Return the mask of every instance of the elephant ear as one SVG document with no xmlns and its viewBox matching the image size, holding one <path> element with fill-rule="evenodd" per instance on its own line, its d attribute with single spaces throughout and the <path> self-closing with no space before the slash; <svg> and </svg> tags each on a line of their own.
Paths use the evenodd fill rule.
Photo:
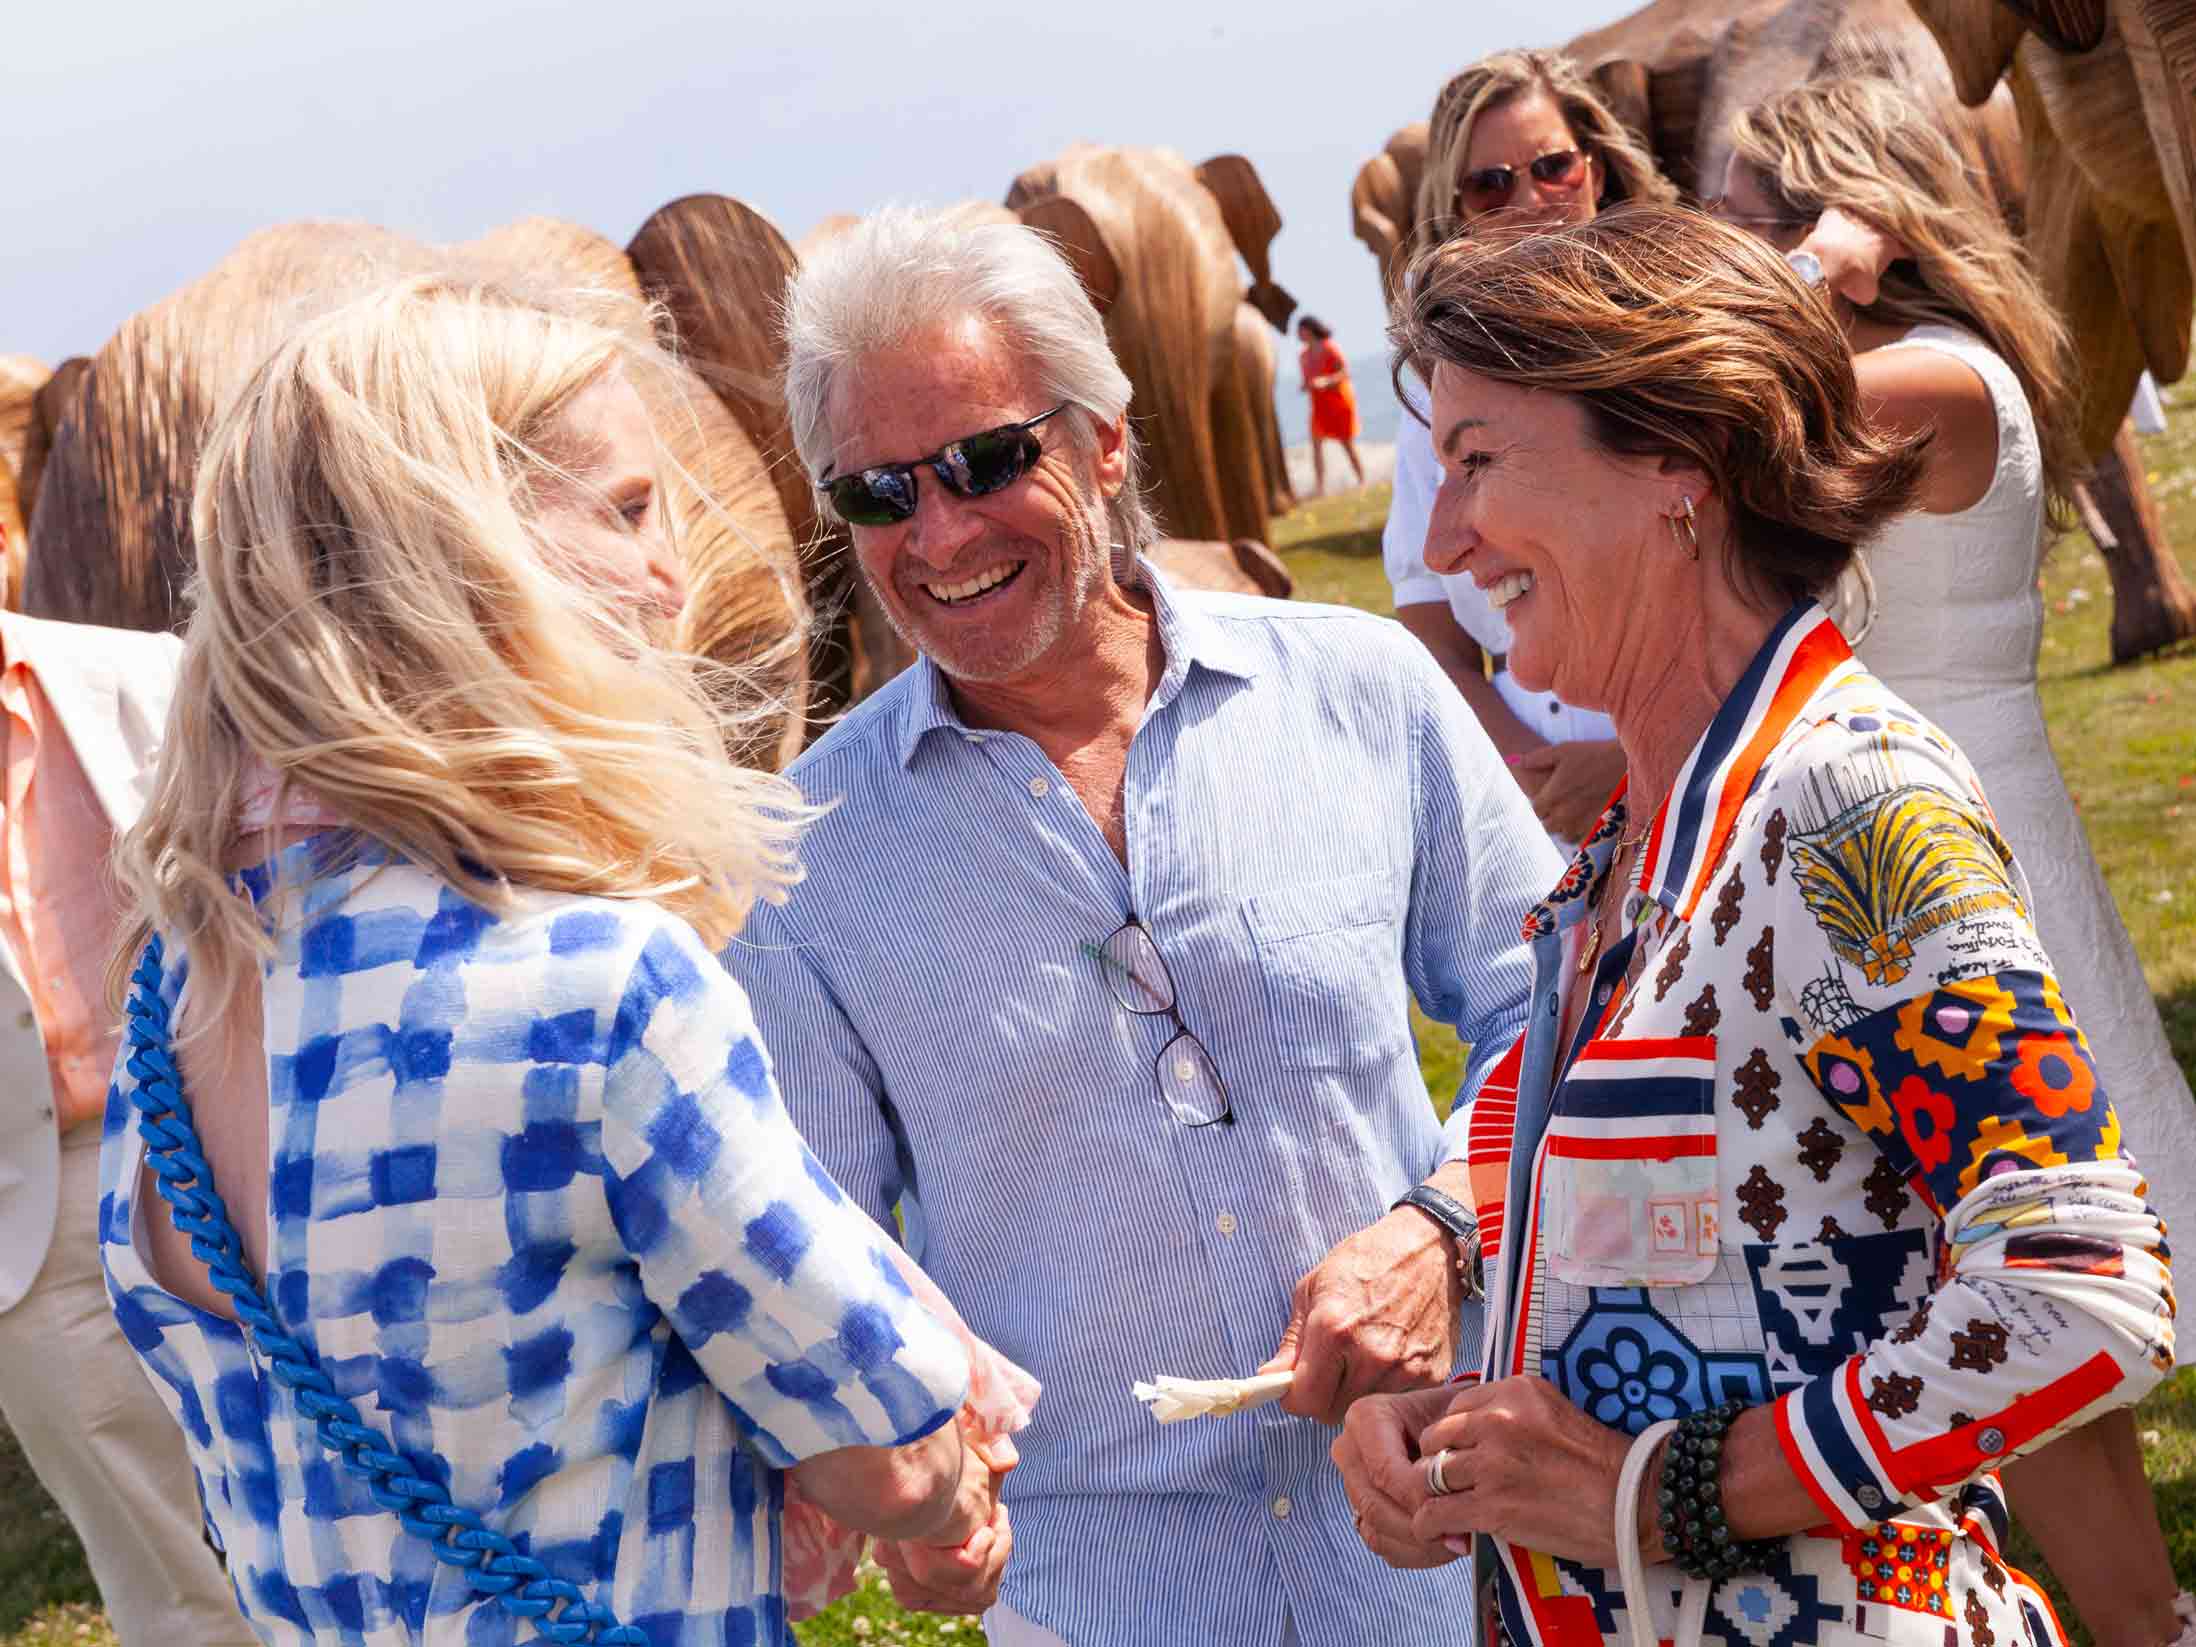
<svg viewBox="0 0 2196 1647">
<path fill-rule="evenodd" d="M 1050 194 L 1011 204 L 1022 223 L 1051 237 L 1067 259 L 1101 316 L 1109 314 L 1121 293 L 1122 271 L 1097 222 L 1080 203 L 1064 195 Z"/>
<path fill-rule="evenodd" d="M 1587 77 L 1620 124 L 1651 153 L 1654 147 L 1654 122 L 1650 75 L 1646 64 L 1630 58 L 1614 58 L 1598 63 Z"/>
<path fill-rule="evenodd" d="M 1385 298 L 1392 304 L 1397 292 L 1408 214 L 1401 205 L 1402 190 L 1399 171 L 1392 157 L 1384 152 L 1364 162 L 1353 181 L 1350 197 L 1353 233 L 1378 260 Z"/>
<path fill-rule="evenodd" d="M 80 383 L 90 364 L 88 357 L 74 356 L 63 361 L 31 395 L 21 446 L 14 463 L 16 496 L 27 536 L 43 474 L 52 445 L 55 428 L 78 392 Z M 11 586 L 11 600 L 19 605 L 22 593 L 19 581 Z"/>
<path fill-rule="evenodd" d="M 638 299 L 644 295 L 627 255 L 612 241 L 593 230 L 565 220 L 536 215 L 500 227 L 459 247 L 460 252 L 495 266 L 523 272 L 553 270 L 557 279 L 615 292 Z"/>
<path fill-rule="evenodd" d="M 717 195 L 694 194 L 669 203 L 647 218 L 626 250 L 646 295 L 663 304 L 675 324 L 680 351 L 749 435 L 769 463 L 788 520 L 803 537 L 816 524 L 814 495 L 796 460 L 783 394 L 784 346 L 778 313 L 798 262 L 788 242 L 768 220 L 740 201 Z"/>
<path fill-rule="evenodd" d="M 2160 164 L 2163 183 L 2171 203 L 2185 261 L 2196 275 L 2196 7 L 2187 0 L 2114 0 L 2115 18 L 2139 92 L 2145 119 Z"/>
<path fill-rule="evenodd" d="M 1909 0 L 1913 10 L 1935 39 L 1945 59 L 1961 102 L 1973 108 L 1991 97 L 2012 62 L 2027 25 L 2020 12 L 1995 0 Z"/>
<path fill-rule="evenodd" d="M 1284 331 L 1296 306 L 1294 299 L 1271 278 L 1270 246 L 1283 222 L 1251 160 L 1237 153 L 1214 156 L 1195 168 L 1197 179 L 1217 201 L 1231 241 L 1254 277 L 1247 299 L 1277 331 Z"/>
<path fill-rule="evenodd" d="M 36 394 L 51 375 L 43 364 L 24 356 L 0 356 L 0 559 L 5 559 L 0 571 L 0 605 L 12 609 L 19 603 L 25 553 L 27 508 L 23 506 L 19 482 L 24 446 L 33 416 Z"/>
</svg>

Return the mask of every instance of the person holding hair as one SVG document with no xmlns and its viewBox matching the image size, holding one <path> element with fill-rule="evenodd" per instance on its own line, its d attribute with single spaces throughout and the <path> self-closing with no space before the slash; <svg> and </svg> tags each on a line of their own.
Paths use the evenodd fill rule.
<svg viewBox="0 0 2196 1647">
<path fill-rule="evenodd" d="M 1677 197 L 1643 145 L 1624 127 L 1572 62 L 1555 50 L 1535 49 L 1499 52 L 1464 69 L 1445 85 L 1434 106 L 1418 209 L 1422 245 L 1432 245 L 1457 235 L 1507 233 L 1591 219 L 1601 208 L 1629 200 L 1670 201 Z M 1383 553 L 1399 619 L 1433 652 L 1504 756 L 1548 831 L 1566 851 L 1583 835 L 1622 775 L 1622 753 L 1605 715 L 1523 687 L 1506 664 L 1510 636 L 1501 609 L 1465 577 L 1440 577 L 1425 562 L 1426 531 L 1441 472 L 1424 424 L 1424 392 L 1399 374 L 1397 391 L 1413 412 L 1399 429 L 1393 499 L 1383 534 Z"/>
<path fill-rule="evenodd" d="M 1558 862 L 1458 696 L 1408 635 L 1369 614 L 1173 588 L 1142 554 L 1159 534 L 1141 494 L 1128 381 L 1071 266 L 1034 230 L 892 209 L 862 221 L 803 267 L 788 296 L 787 402 L 796 445 L 882 610 L 922 657 L 813 744 L 788 773 L 825 815 L 803 844 L 810 877 L 783 907 L 765 907 L 723 958 L 753 997 L 797 1122 L 831 1171 L 874 1218 L 900 1210 L 915 1254 L 974 1330 L 1044 1382 L 1045 1406 L 1006 1485 L 1017 1550 L 984 1628 L 995 1647 L 1125 1642 L 1202 1647 L 1457 1639 L 1468 1582 L 1396 1575 L 1358 1544 L 1327 1445 L 1351 1401 L 1451 1377 L 1465 1329 L 1463 1125 L 1438 1122 L 1411 1042 L 1410 1000 L 1472 1042 L 1466 1100 L 1524 1022 L 1524 913 Z M 1276 1406 L 1157 1429 L 1128 1392 L 1154 1375 L 1232 1379 L 1263 1370 L 1293 1377 Z"/>
<path fill-rule="evenodd" d="M 1449 1562 L 1471 1534 L 1509 1639 L 1552 1644 L 1777 1637 L 1798 1647 L 1861 1637 L 2062 1642 L 2042 1592 L 2005 1562 L 1998 1466 L 2144 1394 L 2173 1363 L 2173 1301 L 2163 1233 L 2047 946 L 2035 935 L 2025 877 L 1957 745 L 1863 669 L 1812 592 L 1832 584 L 1863 542 L 1928 496 L 1927 442 L 1873 418 L 1835 319 L 1769 247 L 1697 212 L 1637 205 L 1498 248 L 1455 240 L 1419 268 L 1397 344 L 1432 375 L 1433 436 L 1445 473 L 1427 549 L 1430 564 L 1508 590 L 1519 674 L 1611 713 L 1627 756 L 1627 782 L 1527 925 L 1537 966 L 1530 1025 L 1474 1107 L 1469 1153 L 1488 1277 L 1486 1383 L 1359 1402 L 1335 1451 L 1369 1545 L 1402 1567 Z"/>
<path fill-rule="evenodd" d="M 1302 346 L 1300 365 L 1303 391 L 1311 396 L 1309 436 L 1315 480 L 1314 495 L 1324 495 L 1324 444 L 1329 440 L 1339 443 L 1362 487 L 1366 476 L 1355 445 L 1360 428 L 1355 392 L 1344 357 L 1332 341 L 1331 330 L 1312 315 L 1299 317 L 1295 331 Z"/>
<path fill-rule="evenodd" d="M 359 297 L 300 327 L 255 374 L 210 433 L 192 509 L 198 565 L 173 717 L 150 801 L 117 857 L 143 920 L 103 1154 L 103 1259 L 115 1314 L 189 1444 L 205 1518 L 253 1627 L 268 1642 L 486 1639 L 784 1641 L 779 1515 L 788 1486 L 846 1525 L 956 1547 L 976 1567 L 1007 1537 L 991 1468 L 955 1423 L 970 1369 L 953 1329 L 912 1298 L 883 1235 L 833 1184 L 789 1123 L 745 998 L 712 958 L 756 900 L 785 894 L 806 809 L 783 780 L 732 766 L 698 663 L 654 645 L 684 596 L 649 409 L 666 368 L 641 305 L 597 295 L 527 296 L 470 276 L 416 276 Z"/>
<path fill-rule="evenodd" d="M 1985 186 L 1926 105 L 1889 80 L 1863 77 L 1797 86 L 1735 116 L 1724 192 L 1711 208 L 1788 254 L 1829 304 L 1853 349 L 1854 369 L 1873 416 L 1890 428 L 1930 434 L 1918 506 L 1888 524 L 1862 551 L 1868 579 L 1848 578 L 1834 607 L 1865 665 L 1955 740 L 1976 768 L 1999 827 L 2028 871 L 2036 931 L 2069 980 L 2103 1080 L 2152 1174 L 2148 1195 L 2170 1231 L 2196 1229 L 2196 1103 L 2166 1038 L 2154 999 L 2053 757 L 2036 682 L 2044 609 L 2037 575 L 2052 532 L 2072 519 L 2071 490 L 2083 467 L 2073 430 L 2078 398 L 2063 325 Z M 2172 1570 L 2142 1483 L 2142 1457 L 2130 1413 L 2121 1412 L 2007 1473 L 2016 1508 L 2106 1646 L 2145 1647 L 2176 1633 Z M 2098 1538 L 2097 1527 L 2118 1524 L 2121 1536 Z"/>
</svg>

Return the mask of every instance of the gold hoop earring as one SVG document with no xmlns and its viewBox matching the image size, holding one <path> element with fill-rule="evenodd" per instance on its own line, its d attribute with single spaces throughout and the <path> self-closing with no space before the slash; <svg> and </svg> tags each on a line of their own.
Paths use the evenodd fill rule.
<svg viewBox="0 0 2196 1647">
<path fill-rule="evenodd" d="M 1690 497 L 1681 497 L 1684 512 L 1682 516 L 1666 517 L 1677 545 L 1689 560 L 1696 562 L 1701 558 L 1694 506 Z"/>
</svg>

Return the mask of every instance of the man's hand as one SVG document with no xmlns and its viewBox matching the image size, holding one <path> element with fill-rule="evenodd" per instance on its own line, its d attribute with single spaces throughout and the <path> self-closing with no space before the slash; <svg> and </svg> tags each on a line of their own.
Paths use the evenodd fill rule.
<svg viewBox="0 0 2196 1647">
<path fill-rule="evenodd" d="M 946 1547 L 909 1542 L 878 1542 L 873 1550 L 889 1581 L 894 1597 L 902 1607 L 916 1611 L 978 1615 L 995 1605 L 1013 1542 L 1008 1513 L 1003 1503 L 995 1503 L 990 1520 L 960 1546 Z"/>
<path fill-rule="evenodd" d="M 1581 740 L 1545 745 L 1519 755 L 1511 765 L 1518 782 L 1531 801 L 1543 827 L 1556 836 L 1574 842 L 1582 841 L 1598 820 L 1626 767 L 1622 745 L 1614 740 Z"/>
<path fill-rule="evenodd" d="M 1870 224 L 1833 206 L 1825 210 L 1797 249 L 1815 254 L 1822 267 L 1827 289 L 1863 308 L 1877 300 L 1881 278 L 1892 262 L 1914 255 L 1901 241 Z"/>
<path fill-rule="evenodd" d="M 1374 1397 L 1352 1406 L 1330 1451 L 1341 1475 L 1359 1535 L 1370 1550 L 1394 1567 L 1407 1570 L 1437 1567 L 1457 1558 L 1440 1534 L 1427 1538 L 1418 1531 L 1414 1517 L 1427 1492 L 1417 1448 L 1419 1433 L 1442 1417 L 1461 1392 L 1459 1388 L 1441 1387 L 1402 1395 Z"/>
<path fill-rule="evenodd" d="M 1343 1241 L 1295 1287 L 1291 1317 L 1276 1352 L 1259 1371 L 1295 1370 L 1295 1383 L 1280 1405 L 1291 1413 L 1339 1426 L 1351 1403 L 1368 1394 L 1420 1389 L 1447 1379 L 1455 1366 L 1462 1292 L 1449 1236 L 1427 1215 L 1406 1206 Z M 1447 1192 L 1468 1200 L 1469 1191 L 1459 1184 Z"/>
</svg>

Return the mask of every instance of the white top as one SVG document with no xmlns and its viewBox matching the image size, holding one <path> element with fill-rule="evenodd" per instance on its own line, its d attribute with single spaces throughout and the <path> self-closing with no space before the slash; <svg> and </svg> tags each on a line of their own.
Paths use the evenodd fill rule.
<svg viewBox="0 0 2196 1647">
<path fill-rule="evenodd" d="M 1460 628 L 1491 655 L 1506 654 L 1512 643 L 1510 627 L 1468 576 L 1437 574 L 1424 563 L 1424 547 L 1441 476 L 1428 425 L 1420 420 L 1428 411 L 1423 388 L 1406 382 L 1403 391 L 1406 414 L 1398 431 L 1391 508 L 1382 534 L 1383 560 L 1397 607 L 1446 601 Z M 1605 714 L 1564 704 L 1553 693 L 1525 688 L 1504 668 L 1493 677 L 1496 690 L 1520 721 L 1551 743 L 1613 739 L 1614 727 Z"/>
<path fill-rule="evenodd" d="M 1999 447 L 1993 483 L 1976 505 L 1955 514 L 1911 513 L 1893 521 L 1865 551 L 1876 589 L 1874 623 L 1856 647 L 1861 660 L 1895 692 L 1950 735 L 1975 768 L 2001 831 L 2029 875 L 2035 926 L 2092 1047 L 2100 1075 L 2125 1128 L 2128 1149 L 2150 1173 L 2152 1203 L 2184 1243 L 2196 1229 L 2196 1106 L 2164 1035 L 2147 980 L 2096 863 L 2052 752 L 2036 684 L 2044 605 L 2037 581 L 2043 554 L 2044 483 L 2039 445 L 2026 395 L 2011 367 L 1978 338 L 1959 329 L 1927 324 L 1889 346 L 1930 348 L 1966 363 L 1988 387 L 1998 417 Z M 2196 1334 L 2185 1334 L 2183 1357 L 2196 1353 Z"/>
</svg>

